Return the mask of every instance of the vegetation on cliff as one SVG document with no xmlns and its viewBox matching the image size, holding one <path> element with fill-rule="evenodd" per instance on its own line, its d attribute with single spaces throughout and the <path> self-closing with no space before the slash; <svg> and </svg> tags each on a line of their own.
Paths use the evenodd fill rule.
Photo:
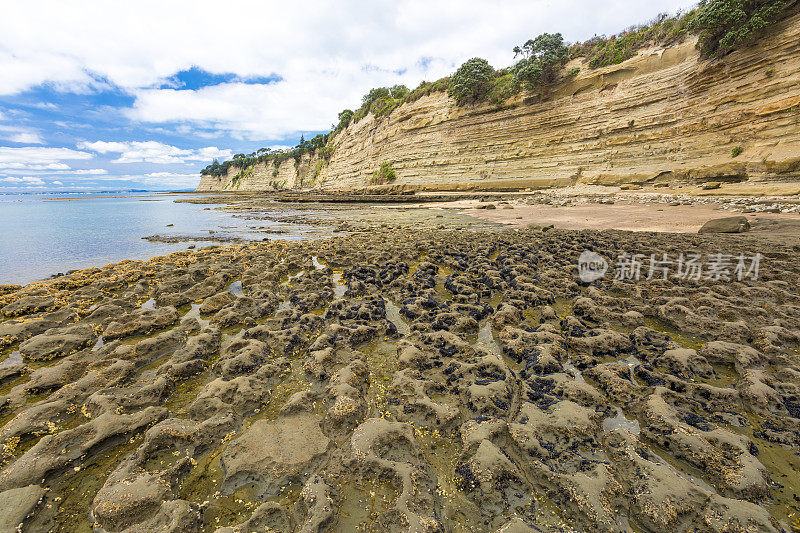
<svg viewBox="0 0 800 533">
<path fill-rule="evenodd" d="M 270 148 L 261 148 L 251 154 L 235 154 L 232 159 L 221 163 L 216 159 L 200 172 L 204 175 L 209 175 L 220 178 L 228 175 L 230 168 L 239 170 L 233 178 L 234 182 L 241 177 L 242 172 L 256 164 L 261 163 L 273 165 L 273 175 L 277 175 L 277 170 L 284 161 L 294 159 L 297 166 L 305 154 L 317 154 L 323 159 L 328 159 L 332 153 L 327 142 L 338 129 L 331 132 L 317 135 L 308 142 L 302 136 L 299 144 L 289 150 L 274 150 Z"/>
<path fill-rule="evenodd" d="M 394 170 L 392 169 L 391 162 L 385 162 L 380 165 L 380 167 L 374 171 L 371 181 L 372 184 L 379 185 L 390 183 L 396 180 L 396 176 Z"/>
<path fill-rule="evenodd" d="M 273 175 L 277 175 L 281 163 L 294 158 L 296 169 L 304 155 L 315 155 L 326 162 L 334 151 L 332 140 L 336 134 L 371 114 L 376 117 L 387 117 L 398 107 L 435 92 L 447 92 L 459 106 L 486 101 L 499 106 L 524 90 L 542 94 L 549 86 L 574 77 L 581 71 L 577 66 L 564 73 L 564 68 L 570 60 L 579 59 L 591 69 L 622 63 L 646 46 L 659 45 L 666 46 L 681 41 L 690 34 L 698 34 L 698 44 L 702 57 L 721 57 L 740 47 L 752 44 L 774 23 L 797 11 L 799 0 L 702 0 L 695 9 L 672 16 L 661 14 L 647 24 L 632 27 L 612 37 L 598 36 L 581 43 L 567 44 L 560 33 L 540 35 L 513 49 L 515 59 L 521 58 L 510 67 L 496 70 L 483 58 L 472 58 L 461 65 L 453 75 L 433 82 L 423 82 L 412 91 L 404 85 L 374 88 L 362 97 L 361 106 L 355 110 L 346 109 L 339 113 L 337 122 L 327 134 L 319 134 L 309 141 L 302 139 L 298 145 L 288 150 L 274 150 L 262 148 L 250 154 L 236 154 L 231 160 L 220 163 L 216 160 L 200 173 L 221 178 L 229 175 L 230 168 L 237 169 L 232 181 L 242 177 L 242 172 L 256 164 L 273 165 Z M 384 169 L 385 162 L 372 178 L 384 183 L 396 178 L 392 169 L 390 180 Z"/>
<path fill-rule="evenodd" d="M 513 50 L 516 56 L 523 56 L 512 68 L 512 72 L 520 84 L 530 89 L 535 89 L 541 86 L 556 83 L 560 72 L 569 59 L 569 47 L 565 44 L 561 34 L 549 34 L 545 33 L 532 40 L 527 41 L 522 47 L 517 46 Z"/>
<path fill-rule="evenodd" d="M 722 56 L 741 46 L 747 45 L 755 40 L 772 24 L 780 20 L 790 11 L 789 7 L 796 7 L 796 2 L 792 0 L 702 0 L 692 27 L 699 33 L 699 46 L 704 56 L 709 57 L 713 55 Z"/>
<path fill-rule="evenodd" d="M 626 60 L 632 58 L 641 49 L 649 45 L 669 45 L 683 40 L 689 33 L 697 14 L 697 8 L 688 12 L 670 16 L 666 14 L 660 14 L 647 24 L 632 27 L 616 35 L 608 37 L 603 35 L 594 37 L 586 41 L 573 44 L 570 48 L 570 59 L 581 58 L 591 68 L 598 68 L 621 63 Z"/>
</svg>

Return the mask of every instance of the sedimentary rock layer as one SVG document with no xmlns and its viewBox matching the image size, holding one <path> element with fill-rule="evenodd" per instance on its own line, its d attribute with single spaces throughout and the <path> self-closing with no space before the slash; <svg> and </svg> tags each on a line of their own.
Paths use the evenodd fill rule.
<svg viewBox="0 0 800 533">
<path fill-rule="evenodd" d="M 499 188 L 576 183 L 619 183 L 684 180 L 786 180 L 800 178 L 800 15 L 783 21 L 774 32 L 753 46 L 716 61 L 701 61 L 693 39 L 671 47 L 649 49 L 619 65 L 593 70 L 584 65 L 575 80 L 560 84 L 543 97 L 522 94 L 499 108 L 492 104 L 458 107 L 444 93 L 436 93 L 396 109 L 389 117 L 368 116 L 336 135 L 334 155 L 326 163 L 310 156 L 296 164 L 290 159 L 278 168 L 255 165 L 241 174 L 235 169 L 226 177 L 203 176 L 199 190 L 261 190 L 271 186 L 364 187 L 382 162 L 391 162 L 397 176 L 396 185 L 451 189 L 466 187 Z M 743 148 L 740 156 L 733 158 L 733 148 Z"/>
</svg>

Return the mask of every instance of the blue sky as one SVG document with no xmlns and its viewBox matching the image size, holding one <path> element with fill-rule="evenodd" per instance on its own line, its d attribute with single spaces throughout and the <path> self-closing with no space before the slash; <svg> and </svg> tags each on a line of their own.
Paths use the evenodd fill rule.
<svg viewBox="0 0 800 533">
<path fill-rule="evenodd" d="M 561 31 L 569 41 L 583 40 L 597 34 L 609 34 L 653 18 L 657 13 L 689 8 L 694 3 L 678 0 L 606 0 L 600 10 L 594 0 L 435 1 L 305 2 L 302 7 L 284 2 L 169 2 L 145 0 L 134 3 L 75 2 L 38 1 L 17 2 L 5 7 L 0 23 L 0 68 L 4 75 L 0 90 L 0 192 L 142 189 L 165 190 L 193 188 L 199 180 L 199 171 L 213 159 L 268 146 L 291 146 L 331 127 L 341 109 L 358 107 L 360 97 L 372 87 L 404 83 L 410 87 L 446 75 L 471 56 L 486 57 L 496 68 L 511 64 L 513 47 L 540 33 Z"/>
</svg>

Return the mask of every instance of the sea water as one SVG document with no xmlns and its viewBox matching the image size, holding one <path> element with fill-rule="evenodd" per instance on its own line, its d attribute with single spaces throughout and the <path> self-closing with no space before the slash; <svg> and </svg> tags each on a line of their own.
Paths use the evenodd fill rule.
<svg viewBox="0 0 800 533">
<path fill-rule="evenodd" d="M 305 226 L 236 217 L 214 205 L 175 203 L 175 199 L 201 196 L 150 193 L 52 194 L 0 194 L 0 284 L 24 284 L 76 269 L 101 266 L 126 259 L 147 259 L 155 256 L 186 249 L 192 242 L 171 243 L 149 242 L 142 237 L 154 235 L 175 236 L 204 236 L 231 237 L 248 240 L 261 240 L 266 237 L 294 240 L 305 238 Z M 288 232 L 277 235 L 258 231 L 255 227 L 277 227 Z M 200 241 L 195 243 L 198 248 L 217 243 Z"/>
</svg>

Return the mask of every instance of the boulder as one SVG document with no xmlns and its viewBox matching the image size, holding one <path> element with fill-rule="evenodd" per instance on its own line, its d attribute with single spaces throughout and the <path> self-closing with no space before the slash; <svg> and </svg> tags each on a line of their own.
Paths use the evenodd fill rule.
<svg viewBox="0 0 800 533">
<path fill-rule="evenodd" d="M 749 231 L 751 228 L 750 224 L 746 217 L 742 216 L 733 216 L 735 217 L 730 217 L 708 220 L 700 229 L 698 233 L 741 233 Z"/>
</svg>

